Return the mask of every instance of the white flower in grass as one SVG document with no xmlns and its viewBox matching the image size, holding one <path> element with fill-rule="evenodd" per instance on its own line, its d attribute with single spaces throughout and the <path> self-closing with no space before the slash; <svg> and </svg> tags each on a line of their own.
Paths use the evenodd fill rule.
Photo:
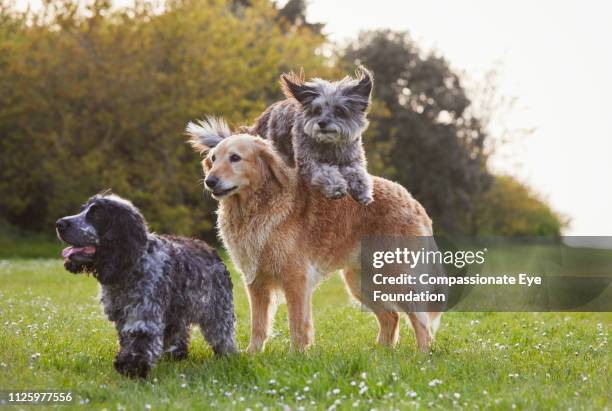
<svg viewBox="0 0 612 411">
<path fill-rule="evenodd" d="M 332 390 L 332 394 L 337 395 L 340 393 L 340 389 L 338 388 L 336 388 Z"/>
<path fill-rule="evenodd" d="M 186 388 L 187 386 L 187 384 L 186 383 L 182 383 L 180 387 L 182 388 Z"/>
<path fill-rule="evenodd" d="M 453 394 L 454 398 L 458 399 L 462 397 L 461 396 L 459 393 L 455 393 Z"/>
<path fill-rule="evenodd" d="M 309 386 L 305 386 L 303 389 L 304 392 L 308 392 L 310 391 L 310 387 Z"/>
<path fill-rule="evenodd" d="M 368 388 L 367 386 L 362 386 L 359 390 L 359 394 L 362 395 L 366 392 L 367 392 Z"/>
<path fill-rule="evenodd" d="M 145 409 L 150 410 L 152 408 L 150 404 L 145 404 Z"/>
<path fill-rule="evenodd" d="M 367 377 L 367 373 L 366 372 L 362 372 L 361 374 L 361 378 L 364 379 L 368 378 Z"/>
<path fill-rule="evenodd" d="M 429 387 L 434 387 L 438 385 L 442 384 L 442 381 L 438 379 L 432 379 L 428 384 Z"/>
<path fill-rule="evenodd" d="M 352 386 L 356 386 L 357 384 L 357 382 L 355 381 L 351 381 L 350 384 Z"/>
<path fill-rule="evenodd" d="M 417 397 L 417 393 L 414 391 L 408 390 L 410 391 L 406 391 L 406 396 L 413 399 Z"/>
</svg>

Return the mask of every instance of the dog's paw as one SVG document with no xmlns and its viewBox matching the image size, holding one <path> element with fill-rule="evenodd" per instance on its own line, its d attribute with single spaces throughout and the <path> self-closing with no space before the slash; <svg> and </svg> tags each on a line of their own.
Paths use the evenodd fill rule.
<svg viewBox="0 0 612 411">
<path fill-rule="evenodd" d="M 370 190 L 366 190 L 360 191 L 352 189 L 351 190 L 350 188 L 349 193 L 354 200 L 360 204 L 366 206 L 370 204 L 374 201 L 373 196 Z"/>
<path fill-rule="evenodd" d="M 340 199 L 346 196 L 346 191 L 338 190 L 336 190 L 333 194 L 329 196 L 329 198 L 334 199 Z"/>
<path fill-rule="evenodd" d="M 145 379 L 150 371 L 151 367 L 146 358 L 132 353 L 130 353 L 123 355 L 118 355 L 114 362 L 114 367 L 119 374 L 131 378 L 140 378 Z"/>
<path fill-rule="evenodd" d="M 342 198 L 346 196 L 348 192 L 346 185 L 342 185 L 338 184 L 340 185 L 336 185 L 325 187 L 323 187 L 322 191 L 325 197 L 332 199 L 338 199 Z"/>
<path fill-rule="evenodd" d="M 354 199 L 362 205 L 366 206 L 370 204 L 374 201 L 373 197 L 370 195 L 363 195 L 365 196 L 360 196 Z"/>
</svg>

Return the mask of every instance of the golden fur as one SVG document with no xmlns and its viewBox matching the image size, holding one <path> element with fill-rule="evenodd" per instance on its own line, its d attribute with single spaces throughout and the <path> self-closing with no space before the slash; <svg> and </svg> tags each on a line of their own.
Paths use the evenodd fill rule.
<svg viewBox="0 0 612 411">
<path fill-rule="evenodd" d="M 237 187 L 228 194 L 219 197 L 218 226 L 221 237 L 235 264 L 243 274 L 247 286 L 251 308 L 252 332 L 248 352 L 257 352 L 263 349 L 268 336 L 275 310 L 275 295 L 278 290 L 283 292 L 288 305 L 291 340 L 293 349 L 303 350 L 312 343 L 313 335 L 311 308 L 311 297 L 318 280 L 341 268 L 348 289 L 360 302 L 360 238 L 370 235 L 426 236 L 432 235 L 431 221 L 423 208 L 402 186 L 382 178 L 374 177 L 374 203 L 364 207 L 348 197 L 337 200 L 328 199 L 301 181 L 294 168 L 289 168 L 273 148 L 269 141 L 249 135 L 239 134 L 224 139 L 209 152 L 203 163 L 207 176 L 215 176 L 224 187 Z M 440 313 L 409 313 L 419 349 L 428 350 Z M 379 344 L 393 346 L 397 343 L 399 330 L 399 313 L 374 309 L 380 327 L 378 339 Z M 207 151 L 207 147 L 191 141 L 199 151 Z M 240 161 L 233 162 L 229 160 L 232 155 L 239 155 Z"/>
</svg>

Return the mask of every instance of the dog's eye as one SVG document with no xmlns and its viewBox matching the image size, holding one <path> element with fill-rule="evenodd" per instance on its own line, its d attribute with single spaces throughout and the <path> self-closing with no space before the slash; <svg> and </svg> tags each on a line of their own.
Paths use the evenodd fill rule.
<svg viewBox="0 0 612 411">
<path fill-rule="evenodd" d="M 317 106 L 313 108 L 313 114 L 316 115 L 320 115 L 322 111 L 321 112 L 321 107 Z"/>
<path fill-rule="evenodd" d="M 237 162 L 241 160 L 241 157 L 239 155 L 235 154 L 231 154 L 229 158 L 230 162 Z"/>
<path fill-rule="evenodd" d="M 340 107 L 336 107 L 335 110 L 335 115 L 339 117 L 343 117 L 345 115 L 345 111 L 341 108 Z"/>
<path fill-rule="evenodd" d="M 216 158 L 217 157 L 213 154 L 211 157 L 212 162 L 215 162 Z"/>
</svg>

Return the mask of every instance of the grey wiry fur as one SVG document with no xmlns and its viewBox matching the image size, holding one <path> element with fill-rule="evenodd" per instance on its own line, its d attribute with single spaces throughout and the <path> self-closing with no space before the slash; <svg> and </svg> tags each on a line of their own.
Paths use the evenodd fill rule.
<svg viewBox="0 0 612 411">
<path fill-rule="evenodd" d="M 144 378 L 163 352 L 176 359 L 186 358 L 188 351 L 190 325 L 194 323 L 199 325 L 205 338 L 217 355 L 236 352 L 234 311 L 231 279 L 225 266 L 215 250 L 202 241 L 173 236 L 159 235 L 150 232 L 140 212 L 128 201 L 113 195 L 99 195 L 91 198 L 82 208 L 79 214 L 62 218 L 57 223 L 58 237 L 72 246 L 65 250 L 65 268 L 72 272 L 91 272 L 101 284 L 101 301 L 108 319 L 114 322 L 119 337 L 120 349 L 114 364 L 117 371 L 124 375 Z"/>
<path fill-rule="evenodd" d="M 294 166 L 296 161 L 301 173 L 315 186 L 319 187 L 325 196 L 331 198 L 340 198 L 348 193 L 361 204 L 369 204 L 372 200 L 372 180 L 367 172 L 365 155 L 362 144 L 362 134 L 368 125 L 367 112 L 369 107 L 372 88 L 372 74 L 363 67 L 359 70 L 357 79 L 349 77 L 333 82 L 315 78 L 305 83 L 300 75 L 288 74 L 281 75 L 281 84 L 288 99 L 273 104 L 257 119 L 255 125 L 246 131 L 274 141 L 276 148 L 290 165 Z"/>
</svg>

